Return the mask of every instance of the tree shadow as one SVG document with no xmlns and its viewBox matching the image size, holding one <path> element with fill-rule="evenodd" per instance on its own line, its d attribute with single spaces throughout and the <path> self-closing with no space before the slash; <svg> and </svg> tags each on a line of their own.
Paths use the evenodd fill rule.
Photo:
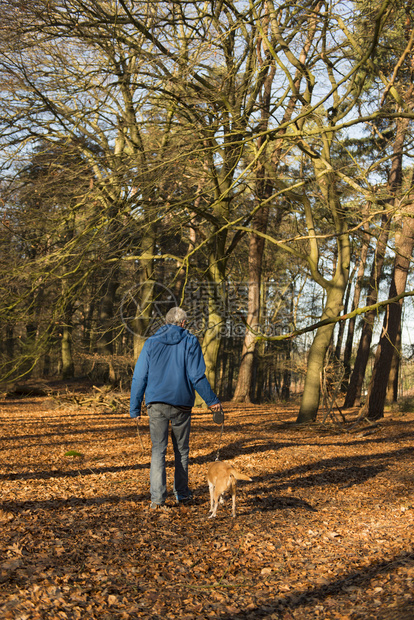
<svg viewBox="0 0 414 620">
<path fill-rule="evenodd" d="M 268 480 L 268 484 L 276 478 L 280 481 L 286 478 L 290 479 L 289 483 L 269 486 L 269 491 L 273 488 L 281 489 L 287 486 L 297 486 L 308 487 L 342 483 L 344 488 L 359 484 L 377 475 L 387 468 L 387 461 L 406 456 L 412 456 L 413 450 L 410 446 L 397 450 L 374 454 L 324 459 L 316 462 L 287 469 L 282 469 L 278 472 L 269 472 L 267 477 L 256 477 L 255 480 Z M 147 462 L 121 466 L 80 467 L 69 470 L 46 470 L 34 472 L 4 473 L 0 475 L 0 480 L 47 480 L 51 478 L 69 478 L 104 473 L 112 473 L 148 469 L 151 465 Z M 240 441 L 223 447 L 221 451 L 223 460 L 245 455 L 252 455 L 272 449 L 280 449 L 284 447 L 292 447 L 291 443 L 278 443 L 270 442 L 257 446 L 240 446 Z M 216 459 L 216 449 L 207 454 L 195 457 L 190 457 L 190 464 L 207 464 Z M 167 458 L 166 467 L 171 467 L 175 464 L 173 458 Z M 379 465 L 368 465 L 361 467 L 362 463 L 371 463 L 379 460 Z M 306 475 L 299 480 L 290 480 L 293 476 Z M 321 469 L 322 473 L 311 473 Z M 150 451 L 146 456 L 150 457 Z"/>
<path fill-rule="evenodd" d="M 281 475 L 286 476 L 290 476 L 296 474 L 305 473 L 310 470 L 315 469 L 334 468 L 342 465 L 342 464 L 351 466 L 357 462 L 369 462 L 381 460 L 388 461 L 396 457 L 413 456 L 414 452 L 414 448 L 410 446 L 379 453 L 374 453 L 345 456 L 341 457 L 337 456 L 320 460 L 313 463 L 308 464 L 281 470 Z M 252 455 L 272 450 L 277 450 L 286 447 L 290 448 L 303 445 L 302 444 L 269 442 L 258 445 L 252 445 L 240 446 L 240 442 L 235 442 L 222 446 L 220 451 L 223 459 L 229 458 L 235 454 L 238 456 L 247 455 Z M 249 439 L 247 443 L 251 444 L 255 439 Z"/>
<path fill-rule="evenodd" d="M 133 465 L 121 466 L 101 466 L 98 468 L 84 467 L 71 470 L 58 471 L 50 470 L 34 472 L 8 473 L 0 475 L 0 479 L 5 480 L 46 480 L 58 478 L 74 478 L 105 473 L 114 473 L 126 471 L 134 471 L 146 469 L 149 469 L 150 465 L 149 463 L 138 463 Z M 167 463 L 167 467 L 173 463 L 169 461 Z"/>
<path fill-rule="evenodd" d="M 255 496 L 251 502 L 253 505 L 251 511 L 252 513 L 273 511 L 287 509 L 298 509 L 310 512 L 319 512 L 311 504 L 302 499 L 291 496 L 283 495 L 267 494 L 264 496 Z M 249 495 L 247 492 L 247 498 Z"/>
<path fill-rule="evenodd" d="M 36 512 L 40 511 L 55 512 L 64 511 L 69 508 L 99 507 L 108 504 L 112 505 L 131 501 L 136 502 L 149 501 L 150 496 L 149 491 L 149 484 L 148 491 L 140 494 L 116 494 L 89 498 L 85 498 L 74 496 L 64 499 L 59 498 L 47 500 L 24 500 L 18 501 L 16 500 L 0 502 L 0 509 L 12 513 L 19 513 L 23 511 Z"/>
<path fill-rule="evenodd" d="M 59 430 L 42 433 L 37 433 L 21 435 L 12 435 L 1 438 L 2 443 L 10 442 L 18 442 L 23 440 L 59 437 L 59 438 L 77 436 L 84 436 L 86 442 L 89 435 L 101 435 L 105 433 L 112 433 L 116 431 L 122 432 L 126 432 L 127 435 L 133 435 L 136 428 L 125 425 L 111 427 L 110 429 L 99 427 L 95 428 L 73 429 L 66 427 L 62 430 L 61 426 L 55 425 L 61 429 Z M 65 441 L 56 441 L 45 443 L 36 443 L 36 447 L 45 446 L 57 446 L 67 443 L 68 439 Z M 0 449 L 0 450 L 17 450 L 22 448 L 21 444 L 16 443 L 12 446 L 5 445 L 5 447 Z"/>
<path fill-rule="evenodd" d="M 346 456 L 322 459 L 314 463 L 291 468 L 282 471 L 280 476 L 287 477 L 308 473 L 317 470 L 322 470 L 324 473 L 328 471 L 330 479 L 336 469 L 339 473 L 336 481 L 344 483 L 343 489 L 353 485 L 353 481 L 356 477 L 353 472 L 359 476 L 362 464 L 366 463 L 373 468 L 372 474 L 375 475 L 386 468 L 389 461 L 393 462 L 404 457 L 413 457 L 413 447 L 405 447 L 399 449 L 378 453 Z M 347 475 L 341 475 L 339 471 L 344 471 Z M 364 481 L 368 479 L 366 475 L 361 479 Z M 376 473 L 374 468 L 380 468 Z M 351 480 L 349 480 L 348 474 L 351 474 Z M 378 463 L 378 465 L 372 465 L 372 463 Z M 364 468 L 369 469 L 368 465 Z"/>
<path fill-rule="evenodd" d="M 309 473 L 305 476 L 299 477 L 293 480 L 289 479 L 281 484 L 280 479 L 286 477 L 286 472 L 281 476 L 273 474 L 254 478 L 266 494 L 288 488 L 307 488 L 324 487 L 333 485 L 337 486 L 345 482 L 346 484 L 341 488 L 346 488 L 363 483 L 386 470 L 386 464 L 375 465 L 342 467 L 332 469 L 319 473 Z"/>
<path fill-rule="evenodd" d="M 350 587 L 361 588 L 367 588 L 372 580 L 383 574 L 389 574 L 391 565 L 414 564 L 414 553 L 403 552 L 395 556 L 392 560 L 388 559 L 373 563 L 369 567 L 347 573 L 322 586 L 316 586 L 301 590 L 295 590 L 285 595 L 281 594 L 274 599 L 269 598 L 256 608 L 236 613 L 220 615 L 221 620 L 245 620 L 255 618 L 265 618 L 273 614 L 289 611 L 293 611 L 304 605 L 308 606 L 322 603 L 326 598 L 339 595 L 350 596 L 347 591 Z M 411 592 L 411 600 L 403 600 L 393 609 L 376 608 L 373 616 L 364 616 L 376 620 L 414 620 L 414 597 Z"/>
</svg>

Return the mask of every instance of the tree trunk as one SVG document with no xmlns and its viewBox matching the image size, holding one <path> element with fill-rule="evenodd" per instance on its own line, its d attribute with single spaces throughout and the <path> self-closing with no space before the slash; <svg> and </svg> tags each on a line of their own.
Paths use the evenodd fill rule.
<svg viewBox="0 0 414 620">
<path fill-rule="evenodd" d="M 292 376 L 292 362 L 291 358 L 292 354 L 292 342 L 290 339 L 284 342 L 284 352 L 283 371 L 282 384 L 280 396 L 282 400 L 286 401 L 290 399 Z M 294 298 L 295 290 L 294 283 L 291 283 L 289 290 L 290 294 L 289 322 L 292 326 L 294 323 Z"/>
<path fill-rule="evenodd" d="M 216 383 L 217 359 L 221 340 L 225 326 L 225 319 L 223 311 L 226 307 L 226 289 L 225 282 L 226 260 L 226 249 L 227 231 L 218 232 L 213 236 L 210 247 L 209 264 L 207 271 L 208 289 L 208 324 L 203 339 L 202 347 L 206 368 L 206 376 L 214 391 Z M 228 205 L 224 202 L 221 208 L 222 213 L 228 213 Z"/>
<path fill-rule="evenodd" d="M 42 307 L 44 303 L 44 289 L 41 285 L 33 295 L 32 293 L 29 308 L 29 316 L 26 325 L 26 337 L 22 351 L 22 354 L 15 367 L 20 376 L 24 376 L 28 379 L 38 362 L 37 351 L 36 351 L 40 333 L 41 319 L 40 321 Z"/>
<path fill-rule="evenodd" d="M 319 405 L 320 395 L 320 388 L 321 374 L 326 353 L 330 344 L 334 328 L 334 324 L 319 327 L 317 331 L 309 351 L 307 365 L 307 369 L 303 394 L 298 417 L 296 421 L 299 424 L 313 422 L 316 418 Z M 321 319 L 338 316 L 342 308 L 342 301 L 345 287 L 345 283 L 341 286 L 332 286 L 328 291 L 326 305 Z"/>
<path fill-rule="evenodd" d="M 376 310 L 366 314 L 354 368 L 350 380 L 344 404 L 345 408 L 354 406 L 360 402 L 363 381 L 369 356 L 373 327 L 376 315 Z M 388 184 L 388 188 L 391 196 L 390 205 L 394 205 L 397 194 L 401 188 L 402 176 L 402 159 L 405 137 L 409 120 L 404 118 L 397 121 L 397 129 L 393 149 L 392 162 Z M 370 280 L 370 290 L 367 299 L 367 305 L 374 305 L 378 298 L 379 281 L 381 276 L 391 220 L 391 216 L 386 211 L 382 218 L 382 228 L 378 239 L 376 252 Z"/>
<path fill-rule="evenodd" d="M 133 321 L 133 329 L 134 361 L 136 362 L 140 354 L 146 340 L 150 334 L 150 328 L 153 301 L 154 282 L 151 280 L 147 280 L 142 283 L 137 293 L 137 308 L 134 320 Z"/>
<path fill-rule="evenodd" d="M 95 342 L 94 344 L 95 337 L 93 328 L 94 316 L 96 301 L 94 288 L 90 293 L 89 298 L 85 302 L 84 307 L 82 327 L 82 346 L 87 353 L 93 353 L 95 349 Z"/>
<path fill-rule="evenodd" d="M 336 362 L 340 362 L 345 326 L 345 321 L 341 321 L 339 325 L 338 334 L 337 340 L 334 353 L 334 357 Z M 355 269 L 354 269 L 347 285 L 346 290 L 345 298 L 343 306 L 343 311 L 345 315 L 348 311 L 348 307 L 350 296 L 351 284 L 353 280 L 355 273 Z"/>
<path fill-rule="evenodd" d="M 330 281 L 326 280 L 318 271 L 319 253 L 318 243 L 316 237 L 311 204 L 308 198 L 304 203 L 305 213 L 309 234 L 309 250 L 308 261 L 313 277 L 326 291 L 326 300 L 324 309 L 321 319 L 338 317 L 343 307 L 343 299 L 349 278 L 350 250 L 349 234 L 344 211 L 341 207 L 335 176 L 331 174 L 325 174 L 325 163 L 316 159 L 314 165 L 316 174 L 319 179 L 319 185 L 327 205 L 330 209 L 337 233 L 336 244 L 336 258 L 335 273 Z M 320 394 L 320 380 L 326 353 L 331 342 L 334 324 L 319 327 L 309 351 L 305 383 L 297 423 L 307 423 L 315 420 L 319 406 Z M 329 161 L 329 148 L 327 144 L 325 158 Z"/>
<path fill-rule="evenodd" d="M 371 420 L 376 420 L 382 418 L 384 414 L 384 407 L 388 382 L 393 356 L 396 350 L 398 332 L 400 327 L 403 299 L 396 303 L 389 304 L 386 308 L 382 332 L 376 354 L 373 372 L 369 387 L 367 399 L 362 411 Z M 396 256 L 389 294 L 390 298 L 402 294 L 405 290 L 409 267 L 414 244 L 414 203 L 407 208 L 401 235 L 396 244 Z"/>
<path fill-rule="evenodd" d="M 136 362 L 147 338 L 150 334 L 150 325 L 153 308 L 153 301 L 154 283 L 153 279 L 154 273 L 154 261 L 153 257 L 155 253 L 156 233 L 154 226 L 149 222 L 146 228 L 146 232 L 142 237 L 140 247 L 141 254 L 144 258 L 141 258 L 138 273 L 139 286 L 136 295 L 136 311 L 135 318 L 133 322 L 134 342 L 134 361 Z"/>
<path fill-rule="evenodd" d="M 115 296 L 119 283 L 114 279 L 112 273 L 108 278 L 104 285 L 104 293 L 100 301 L 99 316 L 99 330 L 100 334 L 97 343 L 98 352 L 103 355 L 112 355 L 113 351 L 113 326 L 114 304 Z"/>
<path fill-rule="evenodd" d="M 249 290 L 247 323 L 255 332 L 259 324 L 262 259 L 264 248 L 264 239 L 252 233 L 249 250 Z M 252 389 L 253 365 L 255 354 L 256 344 L 255 335 L 247 328 L 246 330 L 238 379 L 233 402 L 250 402 Z M 270 115 L 271 95 L 271 88 L 276 70 L 273 63 L 265 80 L 260 102 L 261 106 L 261 128 L 263 132 L 267 129 Z M 259 201 L 270 197 L 272 189 L 270 183 L 266 181 L 264 167 L 258 161 L 256 188 Z M 260 232 L 266 232 L 269 211 L 267 207 L 259 209 L 252 223 L 252 228 Z M 300 55 L 300 62 L 305 63 L 315 32 L 315 24 L 312 23 Z M 282 124 L 287 122 L 291 119 L 298 97 L 296 93 L 290 97 L 289 102 L 284 114 Z M 282 152 L 282 141 L 276 143 L 272 156 L 272 160 L 275 172 L 279 163 Z M 295 86 L 298 90 L 304 74 L 301 70 L 297 70 L 294 79 Z M 263 136 L 258 141 L 258 150 L 263 145 Z M 267 16 L 262 25 L 266 28 L 268 24 Z M 280 222 L 282 212 L 280 211 L 277 216 Z M 263 47 L 267 48 L 266 42 Z"/>
<path fill-rule="evenodd" d="M 14 355 L 14 329 L 13 324 L 7 322 L 5 330 L 6 334 L 5 339 L 5 349 L 7 356 L 8 360 L 13 359 Z"/>
<path fill-rule="evenodd" d="M 102 368 L 99 378 L 105 380 L 109 380 L 112 384 L 117 380 L 112 359 L 113 354 L 114 322 L 114 305 L 116 293 L 119 283 L 113 274 L 107 274 L 107 280 L 104 284 L 104 294 L 100 301 L 99 312 L 99 336 L 97 340 L 97 348 L 99 354 L 108 360 L 101 360 Z"/>
<path fill-rule="evenodd" d="M 352 304 L 351 308 L 351 312 L 359 307 L 360 298 L 362 290 L 362 284 L 365 271 L 369 247 L 370 236 L 365 232 L 362 245 L 359 265 Z M 351 368 L 351 359 L 355 329 L 356 317 L 352 317 L 348 322 L 348 329 L 344 352 L 343 363 L 344 367 L 343 392 L 347 389 Z"/>
<path fill-rule="evenodd" d="M 262 402 L 264 390 L 264 361 L 265 349 L 266 345 L 265 341 L 260 341 L 256 349 L 255 354 L 254 377 L 254 400 L 258 403 Z"/>
<path fill-rule="evenodd" d="M 69 323 L 63 326 L 61 346 L 62 368 L 62 379 L 69 379 L 74 377 L 74 366 L 72 354 L 72 327 Z"/>
<path fill-rule="evenodd" d="M 239 403 L 244 402 L 249 403 L 251 399 L 252 375 L 255 349 L 256 347 L 256 337 L 254 333 L 258 331 L 260 326 L 260 301 L 262 261 L 265 244 L 264 238 L 252 232 L 250 239 L 249 254 L 249 280 L 247 326 L 243 346 L 240 366 L 237 384 L 232 402 Z M 269 212 L 269 208 L 262 208 L 257 213 L 253 223 L 253 228 L 262 232 L 266 231 Z M 251 327 L 252 331 L 248 328 Z"/>
<path fill-rule="evenodd" d="M 244 340 L 238 377 L 233 402 L 238 403 L 244 402 L 249 403 L 251 399 L 254 357 L 257 342 L 254 334 L 249 327 L 254 331 L 258 331 L 260 322 L 261 284 L 262 265 L 265 242 L 263 237 L 252 232 L 250 239 L 248 264 L 249 262 L 249 281 L 247 326 Z M 261 124 L 263 132 L 267 129 L 270 115 L 271 88 L 275 73 L 275 67 L 273 62 L 264 82 L 260 97 L 261 111 Z M 272 192 L 272 186 L 267 178 L 265 166 L 259 159 L 256 166 L 256 194 L 258 205 L 264 200 L 267 204 Z M 252 220 L 252 228 L 260 233 L 266 233 L 269 216 L 269 206 L 261 206 Z M 265 139 L 261 136 L 257 142 L 258 151 L 262 148 Z M 266 28 L 268 24 L 266 17 L 264 24 Z M 264 150 L 264 158 L 268 154 Z"/>
<path fill-rule="evenodd" d="M 344 408 L 352 407 L 355 405 L 359 405 L 360 401 L 365 373 L 369 357 L 373 328 L 377 314 L 377 310 L 373 310 L 365 314 L 360 340 L 353 370 L 350 379 L 344 403 Z M 378 295 L 379 283 L 382 272 L 385 255 L 391 222 L 391 218 L 387 212 L 382 216 L 381 231 L 377 243 L 369 284 L 369 290 L 366 301 L 366 305 L 374 305 L 378 299 Z"/>
<path fill-rule="evenodd" d="M 391 405 L 398 402 L 398 395 L 399 375 L 401 359 L 401 350 L 402 346 L 401 339 L 401 321 L 400 326 L 398 331 L 395 345 L 395 349 L 392 360 L 388 383 L 387 390 L 386 399 L 386 403 Z"/>
<path fill-rule="evenodd" d="M 229 357 L 229 366 L 227 382 L 227 395 L 228 399 L 231 399 L 233 392 L 233 383 L 234 371 L 236 367 L 235 358 L 239 359 L 241 352 L 235 341 L 235 338 L 232 337 L 230 346 L 231 354 Z"/>
<path fill-rule="evenodd" d="M 63 379 L 69 379 L 74 377 L 74 366 L 72 352 L 73 314 L 73 303 L 69 291 L 69 283 L 66 279 L 62 281 L 62 296 L 65 301 L 64 307 L 61 343 L 61 370 Z"/>
<path fill-rule="evenodd" d="M 283 401 L 288 401 L 290 398 L 291 383 L 292 379 L 291 364 L 291 356 L 292 344 L 289 339 L 285 344 L 285 355 L 282 382 L 281 392 L 280 396 Z"/>
<path fill-rule="evenodd" d="M 225 285 L 223 281 L 212 282 L 212 289 L 209 299 L 209 307 L 208 326 L 203 339 L 203 343 L 202 347 L 206 366 L 206 376 L 213 389 L 215 389 L 218 354 L 222 336 L 222 328 L 224 324 L 224 319 L 221 312 L 221 307 L 223 307 L 223 301 L 225 298 Z"/>
</svg>

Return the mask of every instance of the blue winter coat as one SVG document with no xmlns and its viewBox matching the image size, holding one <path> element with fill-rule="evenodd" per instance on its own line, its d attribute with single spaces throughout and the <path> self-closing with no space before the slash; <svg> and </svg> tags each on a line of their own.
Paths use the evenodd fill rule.
<svg viewBox="0 0 414 620">
<path fill-rule="evenodd" d="M 145 393 L 146 404 L 153 402 L 161 402 L 176 406 L 193 407 L 195 400 L 195 389 L 208 406 L 221 402 L 212 390 L 205 374 L 206 367 L 200 345 L 196 337 L 183 328 L 175 325 L 167 324 L 162 327 L 146 341 L 136 364 L 131 385 L 130 410 L 130 416 L 134 418 L 140 416 L 142 401 Z"/>
</svg>

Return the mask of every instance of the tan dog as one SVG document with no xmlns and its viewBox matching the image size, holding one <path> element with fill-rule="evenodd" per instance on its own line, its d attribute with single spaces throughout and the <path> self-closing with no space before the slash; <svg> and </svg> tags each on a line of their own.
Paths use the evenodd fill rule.
<svg viewBox="0 0 414 620">
<path fill-rule="evenodd" d="M 222 495 L 228 490 L 231 490 L 232 498 L 232 516 L 236 517 L 236 481 L 241 480 L 252 481 L 252 479 L 247 476 L 236 471 L 231 464 L 225 462 L 217 461 L 209 465 L 207 476 L 210 494 L 210 514 L 209 518 L 215 517 L 219 501 L 223 503 Z"/>
</svg>

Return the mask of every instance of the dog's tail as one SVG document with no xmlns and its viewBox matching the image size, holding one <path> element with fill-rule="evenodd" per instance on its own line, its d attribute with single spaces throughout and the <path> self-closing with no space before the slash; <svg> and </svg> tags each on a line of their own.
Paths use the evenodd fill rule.
<svg viewBox="0 0 414 620">
<path fill-rule="evenodd" d="M 236 480 L 239 480 L 252 481 L 252 479 L 246 475 L 238 472 L 234 469 L 233 468 L 230 470 L 230 474 L 233 475 Z"/>
</svg>

